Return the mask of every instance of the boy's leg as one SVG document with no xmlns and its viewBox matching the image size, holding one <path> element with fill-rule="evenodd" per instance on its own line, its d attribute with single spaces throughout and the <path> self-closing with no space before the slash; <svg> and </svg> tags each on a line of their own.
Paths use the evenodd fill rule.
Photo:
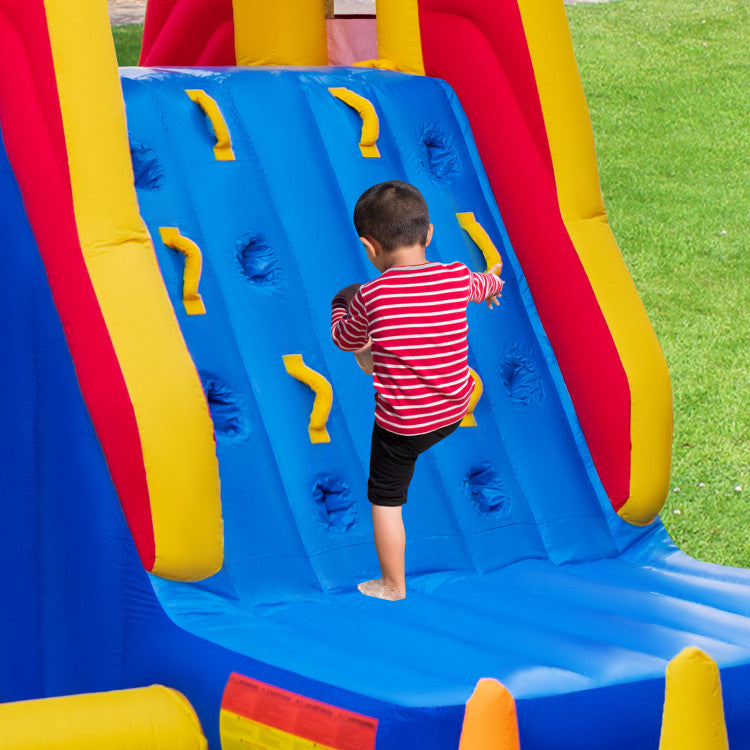
<svg viewBox="0 0 750 750">
<path fill-rule="evenodd" d="M 405 531 L 402 516 L 402 506 L 384 506 L 371 504 L 375 547 L 383 578 L 365 582 L 359 585 L 359 590 L 364 594 L 392 600 L 404 599 L 405 595 Z"/>
<path fill-rule="evenodd" d="M 363 582 L 358 585 L 360 592 L 369 596 L 393 600 L 403 599 L 405 595 L 405 576 L 404 572 L 405 534 L 402 516 L 402 505 L 406 500 L 407 492 L 417 455 L 410 447 L 405 438 L 386 431 L 376 423 L 373 429 L 368 486 L 368 497 L 371 503 L 374 539 L 381 570 L 381 578 Z"/>
<path fill-rule="evenodd" d="M 420 454 L 458 428 L 458 422 L 428 434 L 411 437 L 407 437 L 388 432 L 375 423 L 373 431 L 370 461 L 370 475 L 368 483 L 368 496 L 371 502 L 375 544 L 381 569 L 382 578 L 364 582 L 358 585 L 359 590 L 366 595 L 392 600 L 404 599 L 405 595 L 405 533 L 402 515 L 402 505 L 406 503 L 408 488 L 414 472 L 416 460 Z"/>
</svg>

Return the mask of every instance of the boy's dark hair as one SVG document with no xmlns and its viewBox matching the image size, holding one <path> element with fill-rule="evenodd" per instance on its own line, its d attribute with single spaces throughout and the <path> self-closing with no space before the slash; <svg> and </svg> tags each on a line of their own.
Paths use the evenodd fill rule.
<svg viewBox="0 0 750 750">
<path fill-rule="evenodd" d="M 354 209 L 353 220 L 358 235 L 377 240 L 385 251 L 392 251 L 400 247 L 413 245 L 417 243 L 426 244 L 430 224 L 428 208 L 425 199 L 417 188 L 410 184 L 399 180 L 394 180 L 373 185 L 361 195 Z"/>
</svg>

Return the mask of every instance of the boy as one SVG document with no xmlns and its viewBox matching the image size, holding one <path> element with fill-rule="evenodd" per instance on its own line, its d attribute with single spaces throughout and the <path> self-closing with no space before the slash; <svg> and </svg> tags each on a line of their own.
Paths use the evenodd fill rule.
<svg viewBox="0 0 750 750">
<path fill-rule="evenodd" d="M 354 284 L 338 292 L 332 301 L 331 335 L 338 348 L 363 354 L 371 346 L 373 383 L 376 391 L 375 421 L 372 438 L 368 495 L 371 505 L 374 536 L 382 577 L 360 583 L 357 588 L 365 595 L 396 601 L 405 597 L 405 535 L 402 512 L 418 455 L 453 432 L 465 415 L 474 385 L 466 362 L 468 353 L 466 312 L 467 302 L 486 300 L 489 307 L 498 303 L 504 281 L 499 279 L 500 263 L 485 273 L 474 273 L 461 263 L 444 264 L 428 262 L 424 256 L 433 232 L 426 203 L 420 192 L 408 182 L 392 181 L 370 187 L 359 199 L 354 210 L 354 225 L 370 261 L 382 274 L 367 285 Z"/>
</svg>

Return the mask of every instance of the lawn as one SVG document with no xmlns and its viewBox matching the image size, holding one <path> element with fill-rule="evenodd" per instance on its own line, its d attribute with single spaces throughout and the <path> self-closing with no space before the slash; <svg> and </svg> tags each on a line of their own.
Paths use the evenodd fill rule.
<svg viewBox="0 0 750 750">
<path fill-rule="evenodd" d="M 675 425 L 671 489 L 661 516 L 676 542 L 685 552 L 707 561 L 750 567 L 750 271 L 748 110 L 747 7 L 741 0 L 615 0 L 608 3 L 567 6 L 568 18 L 594 129 L 603 190 L 612 228 L 664 350 L 673 380 Z M 142 27 L 128 25 L 114 30 L 120 65 L 136 65 Z"/>
<path fill-rule="evenodd" d="M 750 361 L 750 265 L 748 136 L 747 39 L 748 5 L 730 0 L 616 0 L 610 3 L 567 6 L 572 37 L 593 124 L 603 192 L 613 230 L 665 353 L 673 382 L 675 418 L 671 490 L 661 517 L 680 548 L 703 560 L 750 567 Z"/>
<path fill-rule="evenodd" d="M 128 25 L 126 26 L 117 26 L 112 28 L 118 62 L 121 67 L 138 65 L 143 28 L 141 25 Z"/>
</svg>

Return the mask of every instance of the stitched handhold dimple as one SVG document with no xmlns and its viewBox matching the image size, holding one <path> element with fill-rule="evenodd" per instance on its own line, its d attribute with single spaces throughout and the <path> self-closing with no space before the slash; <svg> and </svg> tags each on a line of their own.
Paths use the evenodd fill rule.
<svg viewBox="0 0 750 750">
<path fill-rule="evenodd" d="M 316 479 L 313 486 L 312 497 L 316 510 L 316 518 L 330 531 L 345 532 L 351 529 L 357 522 L 357 511 L 353 496 L 348 485 L 339 478 L 329 475 L 323 475 Z"/>
<path fill-rule="evenodd" d="M 281 274 L 281 267 L 278 259 L 273 250 L 264 239 L 253 233 L 246 233 L 236 242 L 236 254 L 243 273 L 248 280 L 259 286 L 267 286 L 276 285 L 280 282 Z"/>
<path fill-rule="evenodd" d="M 218 378 L 210 375 L 202 375 L 201 380 L 216 434 L 223 437 L 233 439 L 242 439 L 248 432 L 248 427 L 243 412 L 241 397 L 235 393 Z"/>
<path fill-rule="evenodd" d="M 426 125 L 421 134 L 418 149 L 420 162 L 423 168 L 432 175 L 440 179 L 446 179 L 458 172 L 459 164 L 458 157 L 454 148 L 445 134 L 437 124 Z"/>
<path fill-rule="evenodd" d="M 513 350 L 506 353 L 501 361 L 499 373 L 501 381 L 506 391 L 512 400 L 524 406 L 528 406 L 540 403 L 544 396 L 541 380 L 536 367 L 532 361 L 517 350 Z"/>
<path fill-rule="evenodd" d="M 130 144 L 130 149 L 134 178 L 134 184 L 137 189 L 151 190 L 160 188 L 164 174 L 162 167 L 156 154 L 152 148 L 143 144 L 131 141 Z"/>
<path fill-rule="evenodd" d="M 494 470 L 489 462 L 483 462 L 476 465 L 469 471 L 465 484 L 469 492 L 471 501 L 476 511 L 483 515 L 504 515 L 508 513 L 510 501 L 501 478 Z"/>
</svg>

